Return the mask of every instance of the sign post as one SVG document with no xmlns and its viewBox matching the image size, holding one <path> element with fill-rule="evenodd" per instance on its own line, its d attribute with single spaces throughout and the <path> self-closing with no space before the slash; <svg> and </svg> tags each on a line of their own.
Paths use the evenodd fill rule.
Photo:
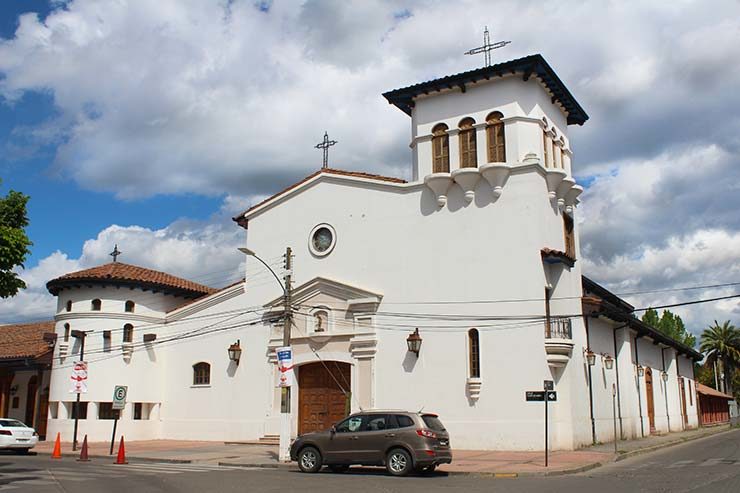
<svg viewBox="0 0 740 493">
<path fill-rule="evenodd" d="M 80 395 L 83 393 L 87 393 L 87 387 L 88 371 L 87 362 L 83 360 L 84 354 L 84 343 L 85 339 L 83 334 L 80 353 L 80 360 L 74 363 L 71 377 L 72 385 L 70 392 L 76 394 L 76 399 L 74 409 L 73 451 L 76 451 L 77 447 L 77 442 L 78 428 L 80 409 Z"/>
<path fill-rule="evenodd" d="M 549 432 L 548 417 L 548 402 L 553 401 L 553 402 L 557 401 L 557 393 L 553 390 L 554 386 L 552 381 L 544 380 L 544 386 L 545 390 L 541 391 L 525 391 L 525 400 L 531 402 L 544 402 L 544 439 L 545 467 L 548 467 Z"/>
<path fill-rule="evenodd" d="M 114 416 L 114 420 L 109 455 L 113 455 L 113 452 L 115 439 L 117 424 L 120 415 L 120 411 L 124 409 L 125 407 L 127 392 L 127 386 L 115 386 L 114 391 L 112 405 L 112 410 L 118 411 Z"/>
</svg>

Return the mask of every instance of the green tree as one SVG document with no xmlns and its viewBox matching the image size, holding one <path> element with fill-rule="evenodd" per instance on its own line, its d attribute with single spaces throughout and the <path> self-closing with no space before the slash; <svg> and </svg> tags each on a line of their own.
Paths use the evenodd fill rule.
<svg viewBox="0 0 740 493">
<path fill-rule="evenodd" d="M 0 298 L 7 298 L 16 294 L 21 289 L 27 287 L 14 270 L 17 266 L 23 267 L 23 263 L 30 252 L 29 248 L 32 244 L 25 232 L 25 228 L 28 224 L 28 220 L 26 207 L 29 197 L 19 192 L 10 190 L 5 197 L 0 196 Z"/>
<path fill-rule="evenodd" d="M 706 356 L 705 365 L 712 365 L 717 361 L 720 365 L 723 376 L 724 388 L 725 392 L 732 393 L 732 378 L 735 369 L 740 361 L 740 331 L 733 326 L 729 320 L 720 325 L 715 319 L 714 325 L 704 330 L 701 336 L 701 342 L 700 349 Z"/>
<path fill-rule="evenodd" d="M 675 340 L 691 347 L 694 347 L 696 343 L 696 337 L 688 332 L 680 316 L 674 314 L 668 310 L 664 310 L 660 318 L 657 311 L 653 309 L 648 309 L 644 314 L 642 318 L 643 322 Z"/>
</svg>

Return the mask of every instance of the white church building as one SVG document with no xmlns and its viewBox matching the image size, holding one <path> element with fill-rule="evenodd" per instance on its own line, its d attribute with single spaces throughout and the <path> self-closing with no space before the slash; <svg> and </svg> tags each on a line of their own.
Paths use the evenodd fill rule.
<svg viewBox="0 0 740 493">
<path fill-rule="evenodd" d="M 283 277 L 283 254 L 291 247 L 291 306 L 295 378 L 292 394 L 292 435 L 329 427 L 348 413 L 374 407 L 438 412 L 457 449 L 541 450 L 543 446 L 543 403 L 525 401 L 525 391 L 542 390 L 544 380 L 552 380 L 558 399 L 550 404 L 551 448 L 570 449 L 613 440 L 612 388 L 618 408 L 618 434 L 624 439 L 698 426 L 693 365 L 702 355 L 639 322 L 629 304 L 581 274 L 577 212 L 580 187 L 573 178 L 573 153 L 567 127 L 585 123 L 588 116 L 542 56 L 535 55 L 390 91 L 383 96 L 411 118 L 411 181 L 326 167 L 233 218 L 245 231 L 245 246 Z M 158 439 L 249 441 L 280 433 L 280 393 L 275 349 L 283 345 L 283 287 L 256 258 L 249 256 L 244 281 L 218 290 L 167 274 L 117 262 L 62 276 L 47 283 L 58 300 L 49 400 L 48 435 L 72 439 L 75 394 L 70 393 L 72 368 L 84 343 L 89 376 L 79 413 L 79 432 L 94 441 L 110 440 L 114 385 L 128 386 L 128 398 L 117 427 L 127 440 Z M 407 339 L 418 330 L 419 350 L 411 352 Z"/>
</svg>

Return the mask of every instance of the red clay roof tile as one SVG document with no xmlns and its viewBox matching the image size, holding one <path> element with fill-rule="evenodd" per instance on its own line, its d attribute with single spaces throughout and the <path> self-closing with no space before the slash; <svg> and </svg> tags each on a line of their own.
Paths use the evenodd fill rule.
<svg viewBox="0 0 740 493">
<path fill-rule="evenodd" d="M 53 320 L 42 322 L 21 324 L 5 325 L 0 325 L 0 360 L 27 358 L 36 358 L 45 354 L 51 350 L 47 342 L 43 340 L 44 333 L 53 333 L 55 329 L 55 323 Z"/>
</svg>

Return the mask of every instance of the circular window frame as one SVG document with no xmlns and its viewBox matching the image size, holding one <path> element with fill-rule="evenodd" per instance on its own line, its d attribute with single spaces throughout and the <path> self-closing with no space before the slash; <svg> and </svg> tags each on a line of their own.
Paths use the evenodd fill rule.
<svg viewBox="0 0 740 493">
<path fill-rule="evenodd" d="M 330 224 L 326 223 L 321 223 L 313 227 L 309 235 L 308 242 L 308 246 L 310 251 L 314 256 L 319 257 L 324 257 L 330 254 L 333 250 L 335 246 L 337 241 L 337 237 L 335 229 Z M 317 232 L 325 227 L 331 233 L 332 237 L 331 242 L 329 246 L 326 250 L 322 251 L 317 250 L 314 246 L 314 237 Z"/>
</svg>

